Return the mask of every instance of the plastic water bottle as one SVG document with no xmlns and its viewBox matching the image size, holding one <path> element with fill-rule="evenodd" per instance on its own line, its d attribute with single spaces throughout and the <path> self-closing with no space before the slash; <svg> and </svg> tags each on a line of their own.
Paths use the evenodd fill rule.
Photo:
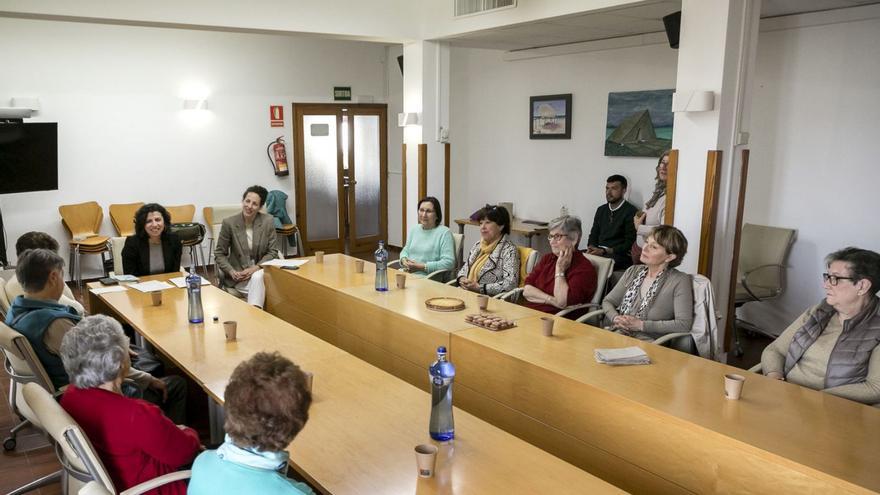
<svg viewBox="0 0 880 495">
<path fill-rule="evenodd" d="M 185 279 L 187 288 L 188 304 L 188 319 L 190 323 L 202 323 L 204 319 L 201 295 L 201 278 L 196 272 L 194 264 L 191 266 L 189 275 Z"/>
<path fill-rule="evenodd" d="M 375 284 L 375 289 L 378 291 L 388 291 L 387 270 L 388 251 L 384 248 L 384 241 L 379 241 L 379 245 L 374 254 L 376 267 Z"/>
<path fill-rule="evenodd" d="M 453 382 L 455 374 L 455 366 L 446 358 L 447 350 L 443 345 L 437 348 L 437 359 L 429 368 L 429 375 L 431 380 L 432 404 L 429 428 L 429 433 L 432 439 L 443 442 L 452 440 L 454 436 L 453 406 Z"/>
</svg>

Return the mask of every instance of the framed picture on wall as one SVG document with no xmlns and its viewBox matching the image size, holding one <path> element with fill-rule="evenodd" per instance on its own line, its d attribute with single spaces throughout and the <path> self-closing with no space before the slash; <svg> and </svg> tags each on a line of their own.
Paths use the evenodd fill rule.
<svg viewBox="0 0 880 495">
<path fill-rule="evenodd" d="M 531 96 L 530 101 L 530 139 L 571 139 L 571 132 L 572 94 L 559 94 L 555 95 Z"/>
</svg>

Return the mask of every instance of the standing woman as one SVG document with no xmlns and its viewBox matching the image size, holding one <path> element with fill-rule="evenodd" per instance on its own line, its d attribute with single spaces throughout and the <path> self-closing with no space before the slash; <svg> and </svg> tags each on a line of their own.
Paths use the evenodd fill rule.
<svg viewBox="0 0 880 495">
<path fill-rule="evenodd" d="M 254 185 L 248 188 L 242 196 L 242 214 L 234 215 L 223 220 L 215 251 L 215 263 L 220 269 L 220 286 L 234 287 L 238 292 L 246 295 L 249 304 L 262 308 L 265 301 L 265 288 L 262 271 L 260 264 L 278 257 L 277 235 L 275 231 L 273 217 L 260 211 L 269 193 L 264 187 Z"/>
<path fill-rule="evenodd" d="M 637 214 L 634 218 L 634 223 L 637 233 L 636 243 L 633 247 L 632 252 L 633 264 L 641 264 L 640 258 L 641 252 L 647 237 L 655 227 L 663 223 L 665 216 L 666 195 L 667 177 L 670 151 L 668 149 L 659 159 L 656 169 L 655 188 L 651 197 L 645 204 L 645 210 Z"/>
<path fill-rule="evenodd" d="M 122 251 L 123 269 L 125 274 L 137 276 L 144 276 L 154 274 L 175 272 L 179 271 L 182 252 L 182 247 L 179 237 L 170 231 L 170 213 L 162 206 L 155 203 L 149 203 L 139 208 L 135 215 L 135 234 L 127 237 Z"/>
<path fill-rule="evenodd" d="M 458 274 L 458 285 L 467 290 L 492 296 L 512 290 L 518 286 L 520 267 L 519 249 L 507 238 L 510 231 L 510 219 L 507 211 L 504 207 L 487 205 L 477 215 L 480 228 L 481 241 L 476 242 Z"/>
<path fill-rule="evenodd" d="M 418 206 L 418 216 L 419 224 L 410 229 L 405 246 L 400 255 L 400 264 L 403 269 L 414 274 L 423 276 L 439 270 L 452 270 L 455 261 L 454 244 L 452 233 L 448 227 L 441 225 L 442 213 L 438 199 L 430 196 L 420 200 Z"/>
</svg>

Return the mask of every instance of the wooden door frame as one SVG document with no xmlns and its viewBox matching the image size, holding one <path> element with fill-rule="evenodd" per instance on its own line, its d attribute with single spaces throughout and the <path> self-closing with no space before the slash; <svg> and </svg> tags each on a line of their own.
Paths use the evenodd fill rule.
<svg viewBox="0 0 880 495">
<path fill-rule="evenodd" d="M 342 115 L 352 116 L 358 114 L 357 110 L 373 110 L 379 112 L 380 124 L 380 228 L 379 238 L 387 239 L 387 104 L 331 103 L 308 103 L 292 102 L 292 129 L 294 148 L 294 185 L 296 212 L 295 216 L 306 256 L 318 248 L 330 252 L 343 252 L 345 243 L 344 232 L 345 213 L 344 204 L 345 187 L 343 181 L 343 172 L 345 167 L 340 140 L 342 135 Z M 337 131 L 337 190 L 338 206 L 337 216 L 338 228 L 337 239 L 317 242 L 308 240 L 307 209 L 305 189 L 304 150 L 304 129 L 300 129 L 303 115 L 336 115 Z M 353 140 L 353 133 L 349 132 L 349 144 L 345 143 L 349 150 L 349 170 L 353 171 L 352 165 L 354 159 L 351 147 Z M 356 231 L 354 217 L 349 210 L 350 230 L 352 234 Z M 355 252 L 356 246 L 353 241 L 350 245 L 350 251 Z M 353 119 L 349 119 L 349 130 L 353 130 Z M 354 188 L 350 186 L 349 199 L 352 199 Z M 361 113 L 361 115 L 373 115 L 373 113 Z M 349 209 L 354 207 L 349 200 Z"/>
<path fill-rule="evenodd" d="M 349 128 L 349 162 L 348 166 L 351 176 L 352 184 L 349 190 L 349 217 L 350 223 L 349 250 L 352 254 L 372 251 L 379 240 L 387 241 L 387 219 L 388 215 L 387 200 L 388 193 L 387 186 L 387 104 L 359 104 L 347 106 L 352 110 L 347 112 Z M 379 212 L 379 233 L 375 237 L 370 237 L 368 241 L 358 241 L 356 236 L 357 228 L 356 217 L 354 213 L 354 202 L 357 185 L 353 174 L 357 166 L 354 160 L 353 146 L 354 134 L 354 117 L 357 115 L 377 116 L 379 120 L 380 185 Z"/>
</svg>

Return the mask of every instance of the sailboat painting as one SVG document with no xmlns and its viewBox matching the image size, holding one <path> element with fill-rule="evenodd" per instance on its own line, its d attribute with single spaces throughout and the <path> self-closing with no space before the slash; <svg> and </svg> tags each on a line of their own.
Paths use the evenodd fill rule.
<svg viewBox="0 0 880 495">
<path fill-rule="evenodd" d="M 673 89 L 626 92 L 613 92 L 608 94 L 608 109 L 606 129 L 605 156 L 624 156 L 659 157 L 671 147 L 673 123 L 672 102 Z"/>
<path fill-rule="evenodd" d="M 571 139 L 571 116 L 572 94 L 561 94 L 559 95 L 552 95 L 534 96 L 530 98 L 530 139 Z"/>
</svg>

